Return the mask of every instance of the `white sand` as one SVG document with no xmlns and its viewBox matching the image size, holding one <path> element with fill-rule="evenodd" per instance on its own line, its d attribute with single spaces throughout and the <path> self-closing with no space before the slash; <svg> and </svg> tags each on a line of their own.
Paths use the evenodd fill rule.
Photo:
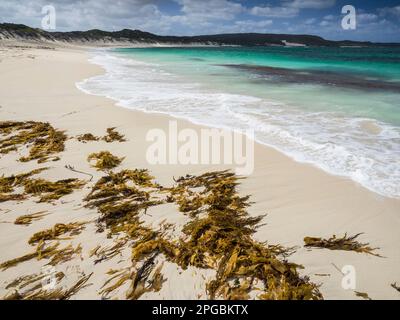
<svg viewBox="0 0 400 320">
<path fill-rule="evenodd" d="M 321 285 L 321 291 L 326 299 L 358 299 L 352 290 L 344 290 L 341 285 L 343 277 L 335 267 L 341 268 L 346 265 L 354 265 L 356 272 L 356 291 L 365 292 L 373 299 L 400 299 L 400 294 L 389 285 L 394 282 L 400 283 L 400 201 L 379 196 L 346 179 L 329 175 L 311 166 L 297 163 L 272 149 L 255 145 L 255 173 L 244 181 L 240 188 L 242 195 L 249 194 L 254 203 L 249 210 L 254 215 L 269 213 L 256 236 L 258 240 L 300 247 L 290 260 L 305 266 L 302 273 Z M 52 168 L 39 176 L 50 179 L 73 178 L 86 179 L 83 175 L 69 171 L 63 167 L 68 164 L 79 170 L 96 174 L 94 181 L 101 176 L 90 167 L 86 160 L 88 153 L 107 149 L 115 155 L 127 157 L 120 168 L 148 168 L 161 184 L 172 185 L 172 178 L 180 175 L 201 173 L 222 168 L 214 166 L 186 166 L 178 165 L 150 166 L 144 155 L 149 144 L 145 139 L 146 132 L 153 128 L 167 128 L 170 117 L 136 112 L 114 106 L 114 102 L 105 98 L 87 95 L 77 89 L 74 83 L 103 72 L 99 67 L 89 64 L 87 54 L 84 50 L 61 48 L 54 50 L 0 47 L 0 120 L 22 120 L 49 121 L 54 127 L 64 130 L 70 136 L 91 132 L 96 135 L 104 135 L 106 127 L 115 127 L 127 137 L 128 142 L 107 144 L 103 142 L 80 143 L 74 139 L 68 140 L 60 161 L 48 164 Z M 82 221 L 93 219 L 98 215 L 96 211 L 83 208 L 81 199 L 89 192 L 89 185 L 83 189 L 61 199 L 55 204 L 37 204 L 32 200 L 0 203 L 0 221 L 9 223 L 0 223 L 0 262 L 34 251 L 26 242 L 33 233 L 50 227 L 59 222 Z M 107 277 L 105 272 L 111 268 L 115 269 L 129 264 L 129 250 L 124 256 L 93 266 L 93 260 L 88 258 L 88 252 L 98 244 L 104 244 L 108 241 L 103 234 L 94 234 L 94 228 L 89 227 L 71 242 L 83 245 L 83 260 L 77 259 L 57 268 L 66 271 L 70 284 L 76 277 L 76 266 L 87 274 L 95 272 L 90 281 L 92 285 L 80 291 L 74 298 L 79 299 L 100 299 L 98 292 Z M 206 298 L 203 279 L 213 275 L 211 271 L 190 269 L 183 272 L 171 264 L 165 264 L 163 271 L 168 279 L 159 293 L 145 295 L 141 298 L 190 299 Z M 334 234 L 342 235 L 346 232 L 351 235 L 364 232 L 359 240 L 380 248 L 377 252 L 386 258 L 350 252 L 323 250 L 307 250 L 302 247 L 304 236 L 316 236 L 329 237 Z M 43 262 L 32 260 L 0 273 L 0 297 L 9 292 L 4 286 L 18 276 L 39 272 Z M 17 162 L 18 153 L 0 157 L 0 175 L 25 172 L 38 166 L 35 161 L 24 163 Z M 178 214 L 173 207 L 164 206 L 153 211 L 147 222 L 155 226 L 165 219 L 179 226 L 185 223 L 185 217 Z M 27 227 L 11 224 L 18 216 L 48 209 L 49 215 Z M 202 127 L 178 120 L 179 128 L 192 128 L 198 130 Z M 330 274 L 323 277 L 317 274 Z"/>
</svg>

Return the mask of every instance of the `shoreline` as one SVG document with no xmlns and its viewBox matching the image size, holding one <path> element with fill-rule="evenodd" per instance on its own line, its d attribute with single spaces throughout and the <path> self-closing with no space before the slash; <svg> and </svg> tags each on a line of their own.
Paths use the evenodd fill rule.
<svg viewBox="0 0 400 320">
<path fill-rule="evenodd" d="M 258 229 L 256 236 L 258 240 L 290 246 L 302 246 L 302 239 L 307 236 L 329 237 L 334 234 L 343 235 L 346 231 L 350 234 L 365 232 L 360 241 L 368 242 L 387 258 L 382 259 L 352 252 L 321 250 L 308 250 L 302 247 L 288 260 L 304 265 L 303 274 L 310 276 L 313 282 L 322 283 L 321 290 L 326 299 L 355 299 L 354 291 L 341 289 L 341 275 L 333 266 L 355 265 L 357 272 L 357 291 L 367 292 L 372 299 L 398 299 L 398 294 L 389 284 L 400 280 L 400 253 L 398 247 L 400 236 L 397 231 L 400 225 L 400 201 L 380 196 L 358 185 L 349 179 L 331 175 L 309 164 L 299 163 L 276 150 L 255 142 L 255 173 L 243 181 L 239 189 L 242 195 L 250 194 L 253 204 L 249 209 L 250 215 L 269 214 L 263 221 L 267 224 Z M 126 157 L 122 168 L 148 168 L 161 184 L 171 185 L 173 177 L 223 169 L 228 167 L 198 165 L 182 166 L 154 166 L 147 164 L 143 155 L 146 148 L 145 135 L 150 128 L 166 128 L 170 119 L 177 119 L 166 115 L 150 114 L 121 107 L 115 108 L 115 102 L 107 98 L 86 94 L 75 88 L 75 83 L 90 77 L 101 74 L 102 68 L 88 63 L 86 50 L 56 49 L 57 50 L 28 49 L 14 57 L 9 57 L 0 62 L 1 74 L 0 100 L 2 120 L 27 120 L 48 121 L 56 127 L 65 130 L 72 136 L 89 132 L 100 136 L 109 127 L 115 126 L 127 136 L 128 142 L 123 145 L 106 145 L 101 142 L 81 144 L 76 141 L 68 141 L 66 150 L 62 155 L 61 163 L 51 164 L 52 170 L 42 176 L 51 177 L 70 177 L 71 173 L 64 170 L 62 165 L 72 163 L 83 171 L 91 171 L 85 160 L 89 153 L 106 148 L 116 155 Z M 0 225 L 2 235 L 0 242 L 2 261 L 26 250 L 21 240 L 13 244 L 6 236 L 18 226 Z M 29 168 L 34 168 L 36 163 L 22 164 L 12 162 L 13 157 L 7 156 L 0 160 L 1 173 L 22 172 Z M 172 275 L 166 289 L 160 292 L 161 298 L 195 298 L 190 282 L 183 297 L 173 296 L 174 285 Z M 11 219 L 14 210 L 27 211 L 36 206 L 32 203 L 23 204 L 5 203 L 5 207 L 11 211 L 2 215 L 2 220 Z M 59 216 L 39 223 L 28 230 L 18 231 L 15 236 L 27 235 L 63 218 Z M 26 264 L 0 275 L 1 281 L 12 279 L 11 275 L 28 270 Z M 178 118 L 178 128 L 192 128 L 197 131 L 203 127 Z M 96 214 L 80 208 L 75 212 L 73 207 L 66 211 L 75 216 Z M 95 298 L 90 288 L 84 290 L 77 298 Z M 151 223 L 156 224 L 164 218 L 170 218 L 177 223 L 179 217 L 160 216 Z M 315 274 L 330 274 L 330 277 L 320 277 Z M 5 292 L 0 282 L 0 295 Z M 95 180 L 102 175 L 96 172 Z M 71 201 L 77 200 L 74 193 Z M 31 106 L 27 107 L 27 97 Z M 94 239 L 87 239 L 91 244 Z M 101 276 L 95 279 L 100 282 Z"/>
<path fill-rule="evenodd" d="M 349 133 L 343 134 L 343 138 L 337 140 L 345 144 L 330 147 L 329 143 L 323 144 L 317 140 L 313 140 L 309 133 L 297 139 L 295 133 L 296 123 L 300 124 L 298 130 L 308 130 L 309 122 L 307 114 L 303 117 L 298 113 L 288 113 L 285 122 L 280 121 L 279 112 L 285 113 L 284 109 L 271 110 L 271 117 L 266 120 L 262 118 L 263 113 L 250 114 L 233 109 L 227 108 L 228 113 L 232 112 L 227 121 L 216 122 L 207 115 L 203 116 L 200 111 L 187 113 L 173 107 L 167 109 L 161 104 L 158 110 L 153 110 L 152 104 L 143 99 L 143 105 L 132 105 L 127 97 L 137 97 L 139 101 L 142 96 L 130 91 L 130 86 L 123 87 L 128 94 L 124 95 L 120 91 L 124 83 L 124 79 L 133 86 L 136 80 L 143 76 L 147 77 L 148 72 L 153 72 L 153 66 L 148 71 L 140 66 L 144 61 L 138 60 L 108 50 L 100 52 L 92 52 L 89 62 L 101 68 L 103 73 L 79 82 L 77 86 L 82 92 L 108 98 L 115 102 L 116 106 L 149 114 L 160 114 L 191 123 L 198 126 L 234 131 L 237 126 L 242 131 L 252 128 L 252 123 L 256 127 L 261 127 L 254 130 L 255 136 L 252 140 L 259 144 L 272 149 L 287 156 L 294 161 L 303 164 L 310 165 L 330 175 L 351 180 L 366 189 L 383 197 L 400 200 L 396 180 L 397 175 L 392 176 L 389 165 L 394 161 L 395 155 L 384 157 L 374 150 L 379 147 L 376 141 L 372 141 L 363 151 L 358 144 L 367 143 L 351 137 Z M 326 129 L 316 126 L 321 129 L 321 135 L 329 135 L 330 130 L 334 130 L 335 121 L 343 120 L 355 136 L 368 134 L 375 135 L 385 132 L 390 136 L 390 131 L 395 130 L 391 125 L 378 120 L 366 117 L 339 116 L 331 119 L 327 113 L 326 117 Z M 254 96 L 232 91 L 218 90 L 214 91 L 205 86 L 204 105 L 205 109 L 204 113 L 213 112 L 209 107 L 209 100 L 220 96 L 228 101 L 224 103 L 229 106 L 230 102 L 235 106 L 235 99 L 249 99 L 250 107 L 253 99 L 263 99 L 256 95 Z M 154 86 L 160 84 L 160 90 L 173 105 L 176 93 L 169 95 L 169 88 L 163 88 L 165 78 L 159 78 L 156 72 Z M 132 76 L 123 71 L 132 61 L 133 66 L 138 62 L 140 70 Z M 178 77 L 176 90 L 182 91 L 183 95 L 187 94 L 191 95 L 191 90 L 180 89 L 180 85 L 184 79 L 191 84 L 190 78 Z M 273 101 L 259 100 L 260 109 L 269 107 L 277 103 Z M 195 99 L 185 98 L 186 103 L 196 105 Z M 215 111 L 215 119 L 219 119 L 223 114 Z M 203 90 L 194 89 L 193 94 L 202 94 Z M 315 121 L 324 121 L 324 117 L 315 117 Z M 108 84 L 112 79 L 116 82 L 113 86 Z M 310 131 L 318 135 L 318 128 Z M 272 128 L 262 125 L 270 123 Z M 368 165 L 368 159 L 374 165 Z M 152 90 L 144 86 L 144 90 Z M 118 70 L 114 73 L 113 66 Z M 382 151 L 387 151 L 387 145 Z M 332 140 L 336 141 L 333 133 Z M 136 82 L 141 87 L 142 83 Z M 218 106 L 223 106 L 217 101 Z M 335 132 L 340 136 L 340 131 Z M 149 102 L 154 101 L 150 97 Z M 305 143 L 301 142 L 304 137 Z M 328 138 L 324 139 L 329 142 Z"/>
</svg>

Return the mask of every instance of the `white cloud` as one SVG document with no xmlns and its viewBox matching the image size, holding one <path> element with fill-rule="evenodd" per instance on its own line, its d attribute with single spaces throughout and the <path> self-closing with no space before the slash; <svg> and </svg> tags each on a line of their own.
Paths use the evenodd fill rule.
<svg viewBox="0 0 400 320">
<path fill-rule="evenodd" d="M 305 22 L 306 25 L 310 25 L 314 24 L 317 20 L 316 18 L 309 18 L 311 19 L 307 19 Z"/>
<path fill-rule="evenodd" d="M 295 8 L 285 7 L 279 7 L 261 6 L 257 6 L 252 8 L 251 8 L 249 12 L 253 15 L 260 16 L 268 17 L 283 18 L 288 18 L 297 16 L 299 13 L 299 9 Z"/>
<path fill-rule="evenodd" d="M 386 7 L 378 9 L 379 14 L 382 16 L 392 16 L 400 18 L 400 4 L 399 6 L 391 7 Z"/>
<path fill-rule="evenodd" d="M 245 10 L 245 9 L 241 4 L 226 0 L 205 0 L 201 1 L 195 0 L 174 0 L 182 6 L 181 10 L 186 16 L 201 18 L 209 20 L 210 19 L 214 19 L 231 20 L 237 15 Z"/>
<path fill-rule="evenodd" d="M 288 0 L 286 1 L 285 2 L 285 6 L 301 9 L 324 9 L 329 8 L 335 5 L 336 1 L 337 0 Z"/>
</svg>

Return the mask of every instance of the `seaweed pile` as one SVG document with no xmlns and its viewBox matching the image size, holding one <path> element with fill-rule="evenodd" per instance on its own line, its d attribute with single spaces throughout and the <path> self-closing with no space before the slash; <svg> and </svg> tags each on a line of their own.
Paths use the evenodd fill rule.
<svg viewBox="0 0 400 320">
<path fill-rule="evenodd" d="M 112 128 L 107 128 L 107 135 L 102 138 L 105 142 L 110 143 L 117 141 L 118 142 L 126 142 L 124 135 L 123 135 L 118 132 L 117 132 L 115 127 L 110 127 Z"/>
<path fill-rule="evenodd" d="M 322 299 L 317 286 L 310 282 L 308 278 L 300 276 L 297 271 L 301 266 L 288 262 L 285 257 L 293 250 L 254 241 L 252 237 L 264 216 L 252 217 L 247 213 L 246 208 L 250 206 L 249 196 L 240 197 L 237 191 L 237 187 L 239 178 L 229 171 L 207 173 L 200 176 L 186 176 L 177 180 L 177 185 L 171 189 L 170 198 L 179 205 L 180 210 L 194 218 L 182 229 L 187 238 L 180 240 L 177 253 L 173 260 L 183 268 L 189 265 L 201 268 L 211 268 L 217 270 L 216 278 L 207 284 L 208 295 L 212 299 L 220 298 L 227 299 L 249 299 L 255 291 L 260 292 L 258 299 Z M 194 199 L 193 204 L 187 201 L 188 197 Z"/>
<path fill-rule="evenodd" d="M 49 266 L 54 267 L 72 260 L 78 257 L 81 257 L 82 251 L 81 245 L 74 246 L 71 244 L 61 247 L 59 241 L 72 239 L 72 237 L 80 234 L 84 227 L 85 223 L 80 222 L 75 223 L 61 224 L 56 224 L 53 228 L 35 233 L 29 240 L 28 244 L 35 246 L 34 250 L 24 255 L 4 262 L 0 264 L 0 269 L 4 271 L 17 265 L 35 259 L 39 261 L 46 260 L 44 267 Z M 63 289 L 58 282 L 66 276 L 62 272 L 58 272 L 54 277 L 58 280 L 51 289 L 44 289 L 41 280 L 49 275 L 45 274 L 39 274 L 23 276 L 16 279 L 5 288 L 7 289 L 14 288 L 14 292 L 3 297 L 3 299 L 33 299 L 37 300 L 44 299 L 68 299 L 78 291 L 84 287 L 91 275 L 87 276 L 83 274 L 77 282 L 73 286 L 68 289 Z"/>
<path fill-rule="evenodd" d="M 102 138 L 93 135 L 92 133 L 84 133 L 86 134 L 78 135 L 76 139 L 80 142 L 85 143 L 91 141 L 98 141 Z"/>
<path fill-rule="evenodd" d="M 29 240 L 28 243 L 32 245 L 48 240 L 61 240 L 59 237 L 62 235 L 68 234 L 71 236 L 79 235 L 84 228 L 85 223 L 79 222 L 75 223 L 71 223 L 65 224 L 59 223 L 53 226 L 53 228 L 35 233 Z M 71 239 L 69 238 L 62 238 L 62 240 Z"/>
<path fill-rule="evenodd" d="M 400 286 L 398 286 L 396 282 L 395 282 L 391 284 L 391 287 L 396 290 L 400 293 Z"/>
<path fill-rule="evenodd" d="M 132 282 L 126 294 L 127 299 L 136 299 L 146 292 L 160 290 L 164 280 L 161 273 L 162 265 L 156 262 L 159 255 L 163 255 L 166 260 L 186 269 L 190 266 L 205 269 L 212 269 L 216 271 L 216 277 L 206 285 L 210 299 L 249 299 L 254 292 L 260 292 L 259 299 L 322 299 L 317 286 L 298 274 L 297 269 L 301 267 L 285 260 L 290 250 L 279 246 L 272 246 L 255 241 L 252 237 L 264 216 L 250 217 L 245 209 L 250 205 L 248 196 L 240 197 L 237 192 L 238 177 L 228 171 L 208 173 L 200 176 L 188 176 L 178 179 L 176 186 L 166 189 L 151 181 L 152 177 L 145 171 L 134 170 L 112 173 L 100 179 L 86 199 L 89 207 L 96 207 L 101 215 L 98 220 L 100 232 L 107 228 L 109 237 L 124 234 L 128 243 L 132 243 L 132 266 L 121 270 L 110 270 L 111 277 L 104 285 L 102 293 L 107 296 L 127 282 Z M 175 202 L 183 214 L 187 214 L 192 219 L 183 227 L 184 236 L 177 240 L 169 240 L 165 233 L 170 226 L 164 225 L 158 230 L 152 230 L 141 225 L 140 214 L 145 213 L 147 208 L 165 202 Z M 165 200 L 160 199 L 166 194 Z M 132 186 L 127 185 L 128 180 Z"/>
<path fill-rule="evenodd" d="M 331 250 L 335 250 L 354 251 L 360 253 L 364 253 L 372 255 L 379 257 L 383 257 L 378 254 L 373 252 L 380 248 L 371 248 L 368 243 L 361 243 L 355 240 L 363 233 L 357 234 L 353 236 L 348 237 L 346 233 L 343 237 L 337 238 L 335 234 L 331 238 L 327 239 L 312 237 L 304 237 L 305 247 L 314 248 L 325 248 Z"/>
<path fill-rule="evenodd" d="M 24 184 L 24 190 L 26 194 L 30 194 L 34 196 L 38 196 L 39 198 L 38 202 L 51 202 L 69 194 L 71 194 L 74 190 L 82 188 L 85 182 L 78 179 L 68 179 L 60 180 L 53 182 L 42 179 L 33 179 L 27 180 Z"/>
<path fill-rule="evenodd" d="M 79 134 L 76 138 L 79 142 L 86 143 L 92 141 L 98 141 L 102 140 L 108 143 L 117 142 L 126 142 L 124 135 L 123 135 L 118 132 L 117 132 L 115 127 L 111 127 L 113 128 L 107 128 L 107 133 L 104 137 L 100 137 L 96 136 L 91 133 L 87 133 L 80 135 Z"/>
<path fill-rule="evenodd" d="M 26 162 L 36 159 L 39 164 L 50 160 L 55 161 L 61 159 L 56 154 L 64 151 L 65 145 L 67 138 L 64 132 L 53 128 L 49 123 L 29 121 L 25 122 L 5 121 L 0 122 L 0 133 L 3 137 L 0 141 L 0 154 L 7 154 L 13 151 L 17 151 L 19 147 L 25 145 L 29 147 L 29 155 L 20 158 L 19 161 Z"/>
<path fill-rule="evenodd" d="M 108 260 L 119 254 L 129 243 L 139 244 L 157 236 L 159 233 L 143 226 L 139 213 L 144 213 L 148 208 L 163 203 L 158 199 L 153 197 L 153 193 L 159 190 L 160 186 L 153 181 L 147 170 L 124 170 L 118 173 L 110 172 L 96 183 L 89 195 L 85 199 L 88 208 L 97 208 L 100 214 L 97 222 L 98 232 L 108 231 L 107 237 L 116 240 L 114 246 L 102 248 L 98 246 L 91 251 L 91 256 L 96 256 L 95 264 Z M 141 266 L 137 266 L 138 261 L 134 259 L 132 253 L 132 266 L 121 270 L 109 271 L 110 279 L 106 281 L 101 292 L 104 299 L 129 280 L 131 286 L 126 294 L 126 299 L 137 299 L 144 293 L 153 290 L 157 291 L 161 289 L 162 277 L 159 268 L 155 268 L 154 260 L 155 256 L 143 262 Z"/>
<path fill-rule="evenodd" d="M 115 156 L 108 151 L 102 151 L 98 153 L 93 153 L 88 156 L 88 161 L 90 162 L 96 159 L 96 163 L 91 166 L 96 167 L 98 171 L 105 170 L 109 170 L 114 168 L 120 165 L 124 158 L 120 158 L 116 156 Z"/>
<path fill-rule="evenodd" d="M 47 215 L 48 215 L 47 211 L 39 211 L 41 212 L 32 213 L 34 214 L 23 215 L 15 219 L 14 224 L 19 225 L 23 225 L 27 226 L 31 224 L 33 221 L 37 221 L 40 220 Z"/>
<path fill-rule="evenodd" d="M 52 290 L 48 289 L 43 289 L 43 282 L 49 279 L 50 275 L 46 273 L 34 274 L 21 277 L 15 280 L 6 287 L 6 289 L 14 288 L 14 291 L 3 298 L 5 300 L 68 300 L 79 291 L 87 286 L 87 281 L 89 280 L 93 273 L 88 275 L 82 274 L 78 280 L 70 287 L 66 289 L 62 289 L 60 285 L 60 281 L 65 278 L 65 274 L 62 272 L 58 272 L 51 276 L 55 281 L 55 287 L 57 284 L 57 288 Z"/>
<path fill-rule="evenodd" d="M 53 182 L 42 179 L 32 179 L 31 177 L 40 173 L 49 168 L 39 168 L 31 171 L 27 173 L 23 173 L 18 175 L 4 176 L 4 175 L 0 177 L 0 202 L 11 201 L 17 201 L 26 199 L 27 195 L 39 196 L 39 202 L 50 202 L 57 200 L 66 195 L 71 194 L 74 190 L 82 188 L 86 182 L 78 179 L 66 179 Z M 24 193 L 14 193 L 16 187 L 24 187 Z"/>
<path fill-rule="evenodd" d="M 46 168 L 42 168 L 40 169 L 36 169 L 29 172 L 16 175 L 6 176 L 2 175 L 0 178 L 0 202 L 11 201 L 16 201 L 25 199 L 26 195 L 22 193 L 14 194 L 15 188 L 23 186 L 27 182 L 31 176 L 38 174 L 43 171 L 48 169 Z"/>
</svg>

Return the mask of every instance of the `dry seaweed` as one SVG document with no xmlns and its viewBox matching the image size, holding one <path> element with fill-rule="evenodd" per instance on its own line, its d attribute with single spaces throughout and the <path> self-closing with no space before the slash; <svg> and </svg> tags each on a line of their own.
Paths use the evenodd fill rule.
<svg viewBox="0 0 400 320">
<path fill-rule="evenodd" d="M 229 171 L 212 172 L 199 176 L 188 176 L 177 179 L 174 187 L 166 189 L 153 182 L 147 171 L 127 170 L 118 173 L 110 173 L 98 181 L 86 199 L 88 207 L 96 207 L 101 215 L 98 222 L 102 230 L 107 229 L 110 237 L 124 233 L 132 242 L 132 267 L 110 273 L 111 277 L 105 284 L 101 293 L 106 296 L 130 281 L 130 288 L 127 293 L 127 299 L 137 299 L 146 292 L 160 290 L 163 282 L 161 271 L 162 266 L 155 264 L 155 258 L 162 255 L 169 261 L 185 269 L 189 266 L 216 270 L 216 277 L 206 285 L 210 299 L 220 298 L 227 299 L 249 299 L 254 292 L 260 291 L 259 299 L 322 299 L 318 286 L 310 282 L 307 277 L 301 277 L 297 271 L 301 266 L 287 262 L 286 257 L 294 250 L 277 245 L 273 246 L 253 240 L 252 236 L 260 225 L 264 216 L 252 217 L 245 211 L 250 204 L 248 196 L 240 197 L 236 189 L 239 178 Z M 188 215 L 191 219 L 182 230 L 184 236 L 177 241 L 171 241 L 167 239 L 163 230 L 152 230 L 142 226 L 140 218 L 148 207 L 166 202 L 156 197 L 167 192 L 166 201 L 176 203 L 182 213 Z"/>
<path fill-rule="evenodd" d="M 22 186 L 27 180 L 29 178 L 34 175 L 38 174 L 43 171 L 48 169 L 46 168 L 39 168 L 41 169 L 37 169 L 30 171 L 31 172 L 16 175 L 12 175 L 7 177 L 3 175 L 3 176 L 0 177 L 0 192 L 3 193 L 9 193 L 13 191 L 15 187 Z"/>
<path fill-rule="evenodd" d="M 50 260 L 48 264 L 54 266 L 60 263 L 69 261 L 75 257 L 75 255 L 80 255 L 82 250 L 81 246 L 79 245 L 75 248 L 72 247 L 72 245 L 59 249 L 58 248 L 60 243 L 56 243 L 46 246 L 45 242 L 41 241 L 33 252 L 29 253 L 17 258 L 4 262 L 0 264 L 0 269 L 5 270 L 14 267 L 20 263 L 28 261 L 36 258 L 38 260 L 46 259 Z"/>
<path fill-rule="evenodd" d="M 71 223 L 65 224 L 59 223 L 54 225 L 53 228 L 35 233 L 29 240 L 28 243 L 32 245 L 39 243 L 42 241 L 51 240 L 63 240 L 70 239 L 70 237 L 80 234 L 84 228 L 85 222 L 77 222 L 75 223 Z M 66 238 L 60 238 L 61 235 L 70 235 Z"/>
<path fill-rule="evenodd" d="M 41 281 L 50 276 L 54 276 L 54 280 L 58 281 L 62 280 L 65 276 L 66 275 L 62 272 L 59 272 L 51 274 L 47 273 L 33 274 L 20 277 L 16 279 L 7 285 L 6 288 L 7 290 L 11 288 L 17 288 L 17 290 L 21 290 L 27 287 L 31 286 L 29 290 L 30 291 L 32 291 L 39 287 L 43 286 L 42 285 Z M 37 283 L 40 282 L 40 284 Z"/>
<path fill-rule="evenodd" d="M 124 136 L 115 130 L 117 128 L 113 127 L 111 128 L 107 128 L 107 135 L 102 138 L 102 140 L 106 141 L 107 143 L 116 142 L 114 141 L 121 142 L 125 142 L 126 140 Z"/>
<path fill-rule="evenodd" d="M 398 287 L 396 282 L 394 283 L 392 283 L 391 286 L 393 288 L 399 292 L 400 292 L 400 287 L 399 285 Z"/>
<path fill-rule="evenodd" d="M 129 239 L 125 237 L 116 241 L 114 244 L 106 247 L 102 247 L 99 245 L 95 247 L 95 248 L 91 250 L 89 256 L 91 257 L 95 256 L 96 258 L 93 264 L 97 264 L 111 259 L 115 257 L 116 256 L 121 254 L 121 250 L 123 250 Z"/>
<path fill-rule="evenodd" d="M 25 193 L 34 195 L 35 196 L 39 196 L 39 202 L 51 202 L 74 192 L 74 190 L 82 188 L 85 183 L 84 181 L 77 179 L 69 179 L 61 180 L 54 182 L 49 181 L 42 179 L 34 179 L 24 182 L 24 189 Z"/>
<path fill-rule="evenodd" d="M 30 179 L 31 176 L 38 174 L 48 168 L 41 168 L 30 171 L 30 172 L 17 175 L 5 176 L 4 175 L 0 177 L 0 202 L 15 200 L 21 200 L 25 199 L 27 194 L 31 194 L 35 196 L 40 196 L 39 202 L 49 202 L 60 199 L 62 197 L 71 193 L 76 189 L 81 188 L 86 182 L 76 179 L 68 179 L 52 182 L 42 179 Z M 24 194 L 14 194 L 14 188 L 24 186 Z"/>
<path fill-rule="evenodd" d="M 88 133 L 87 133 L 77 136 L 77 140 L 80 142 L 85 143 L 91 141 L 98 141 L 102 138 L 92 135 L 94 134 Z"/>
<path fill-rule="evenodd" d="M 21 292 L 17 290 L 3 298 L 5 300 L 66 300 L 70 299 L 73 295 L 77 294 L 80 290 L 88 286 L 86 283 L 89 280 L 93 273 L 87 275 L 83 275 L 73 286 L 67 289 L 58 288 L 51 290 L 44 290 L 40 287 L 35 288 L 35 290 L 29 290 L 25 292 Z"/>
<path fill-rule="evenodd" d="M 302 267 L 279 258 L 288 255 L 292 249 L 286 249 L 280 246 L 271 246 L 255 241 L 251 237 L 259 226 L 264 216 L 250 217 L 245 209 L 250 205 L 248 196 L 240 197 L 236 189 L 239 178 L 229 171 L 207 173 L 200 176 L 188 176 L 179 178 L 175 187 L 171 189 L 170 198 L 179 205 L 181 211 L 193 218 L 182 230 L 187 238 L 181 240 L 177 246 L 160 241 L 162 245 L 157 247 L 170 259 L 185 269 L 189 265 L 201 268 L 211 268 L 217 271 L 216 278 L 207 284 L 208 295 L 212 299 L 220 297 L 224 299 L 248 299 L 253 291 L 261 290 L 260 299 L 322 299 L 316 285 L 310 282 L 308 278 L 301 278 L 296 270 Z M 191 203 L 183 199 L 189 194 L 195 200 Z M 261 282 L 261 287 L 255 287 L 256 282 Z"/>
<path fill-rule="evenodd" d="M 124 170 L 118 173 L 109 172 L 108 175 L 103 177 L 96 183 L 91 192 L 85 199 L 88 202 L 86 206 L 98 209 L 100 216 L 97 222 L 99 232 L 107 229 L 109 237 L 124 235 L 122 238 L 118 238 L 114 244 L 108 247 L 102 248 L 98 246 L 91 251 L 91 256 L 96 256 L 95 264 L 112 258 L 119 254 L 126 246 L 129 240 L 134 240 L 135 247 L 158 233 L 142 226 L 139 215 L 150 207 L 163 202 L 157 199 L 152 199 L 152 194 L 160 189 L 159 185 L 153 182 L 153 177 L 149 175 L 146 170 Z M 131 283 L 129 291 L 127 294 L 127 299 L 138 299 L 143 293 L 155 290 L 160 290 L 162 281 L 162 276 L 157 268 L 153 273 L 153 264 L 145 263 L 148 268 L 136 266 L 140 261 L 132 261 L 132 267 L 116 272 L 112 272 L 110 277 L 103 286 L 103 290 L 99 293 L 105 298 L 128 281 Z"/>
<path fill-rule="evenodd" d="M 92 166 L 96 168 L 97 168 L 98 171 L 103 170 L 109 170 L 114 168 L 120 165 L 124 158 L 120 158 L 116 156 L 115 156 L 108 151 L 102 151 L 98 153 L 93 153 L 88 156 L 88 161 L 90 162 L 96 159 L 96 163 Z"/>
<path fill-rule="evenodd" d="M 367 293 L 355 291 L 354 292 L 358 298 L 359 297 L 360 297 L 364 299 L 365 300 L 372 300 L 368 295 Z"/>
<path fill-rule="evenodd" d="M 305 246 L 306 247 L 320 248 L 324 248 L 332 250 L 336 250 L 353 251 L 360 253 L 365 253 L 379 257 L 381 257 L 380 255 L 372 252 L 380 248 L 371 248 L 368 243 L 361 243 L 355 240 L 358 237 L 363 233 L 356 234 L 355 236 L 348 237 L 346 233 L 343 237 L 337 238 L 335 234 L 331 238 L 327 239 L 312 237 L 308 237 L 304 238 Z"/>
<path fill-rule="evenodd" d="M 7 121 L 5 122 L 0 122 L 0 134 L 6 137 L 0 140 L 0 153 L 5 154 L 16 150 L 21 146 L 26 145 L 30 148 L 28 156 L 19 158 L 19 161 L 26 162 L 33 160 L 37 160 L 39 164 L 50 160 L 55 161 L 59 160 L 59 158 L 56 154 L 64 151 L 65 145 L 67 138 L 64 132 L 55 129 L 48 123 L 30 121 L 22 122 Z"/>
<path fill-rule="evenodd" d="M 113 227 L 129 222 L 134 224 L 138 224 L 137 216 L 140 210 L 145 210 L 150 207 L 160 203 L 151 199 L 151 190 L 141 190 L 144 189 L 159 188 L 152 180 L 154 178 L 148 174 L 147 170 L 124 170 L 118 173 L 109 172 L 109 174 L 99 179 L 88 196 L 84 199 L 87 203 L 86 207 L 93 208 L 97 208 L 101 214 L 97 224 L 104 224 L 105 227 Z"/>
<path fill-rule="evenodd" d="M 42 211 L 35 213 L 21 216 L 16 219 L 14 223 L 14 224 L 19 225 L 23 225 L 27 226 L 31 224 L 33 221 L 37 221 L 42 219 L 44 216 L 48 215 L 47 211 Z"/>
</svg>

